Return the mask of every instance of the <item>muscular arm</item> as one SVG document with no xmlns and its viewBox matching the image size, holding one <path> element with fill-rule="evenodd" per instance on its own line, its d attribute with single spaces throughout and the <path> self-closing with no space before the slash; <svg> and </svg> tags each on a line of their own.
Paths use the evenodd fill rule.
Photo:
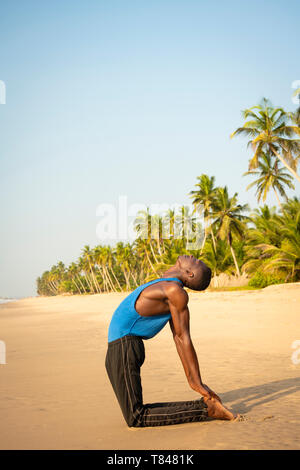
<svg viewBox="0 0 300 470">
<path fill-rule="evenodd" d="M 202 382 L 198 360 L 190 335 L 190 328 L 188 302 L 188 294 L 180 286 L 172 287 L 168 293 L 168 301 L 171 315 L 170 324 L 178 354 L 180 358 L 189 384 L 192 389 L 204 396 L 209 397 L 213 397 L 219 399 L 219 397 Z"/>
</svg>

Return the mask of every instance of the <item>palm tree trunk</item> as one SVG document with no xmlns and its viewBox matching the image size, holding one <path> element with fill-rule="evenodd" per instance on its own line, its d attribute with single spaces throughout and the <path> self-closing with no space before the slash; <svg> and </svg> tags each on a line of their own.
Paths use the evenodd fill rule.
<svg viewBox="0 0 300 470">
<path fill-rule="evenodd" d="M 89 277 L 87 270 L 84 274 L 90 291 L 90 293 L 94 293 L 94 289 L 89 278 Z"/>
<path fill-rule="evenodd" d="M 96 271 L 95 269 L 94 278 L 95 280 L 98 293 L 101 293 L 101 288 L 98 280 L 96 275 Z M 100 268 L 99 270 L 100 274 L 101 274 Z"/>
<path fill-rule="evenodd" d="M 100 265 L 99 263 L 99 269 L 101 276 L 103 280 L 103 290 L 105 291 L 109 291 L 108 287 L 108 283 L 107 276 L 106 274 L 104 265 Z"/>
<path fill-rule="evenodd" d="M 110 269 L 115 280 L 121 292 L 122 292 L 122 288 L 116 276 L 112 267 L 110 267 Z"/>
<path fill-rule="evenodd" d="M 300 182 L 300 177 L 296 172 L 296 171 L 292 169 L 280 154 L 272 147 L 272 149 L 277 158 L 281 161 L 284 166 L 291 172 L 296 179 Z"/>
<path fill-rule="evenodd" d="M 230 244 L 230 248 L 231 252 L 234 262 L 238 277 L 239 275 L 240 277 L 240 272 L 236 258 L 235 253 L 233 249 L 231 242 Z"/>
<path fill-rule="evenodd" d="M 139 273 L 139 277 L 140 283 L 142 282 L 140 281 L 145 279 L 144 272 L 144 268 L 142 267 L 140 272 Z"/>
<path fill-rule="evenodd" d="M 210 228 L 213 244 L 213 245 L 215 253 L 216 253 L 216 243 L 215 236 L 214 236 L 212 224 L 210 224 Z"/>
<path fill-rule="evenodd" d="M 274 192 L 277 199 L 279 205 L 282 211 L 283 207 L 282 209 L 282 204 L 281 203 L 278 195 L 274 187 L 273 188 Z"/>
<path fill-rule="evenodd" d="M 205 228 L 204 237 L 201 248 L 200 252 L 200 256 L 201 255 L 204 248 L 205 242 L 206 242 L 207 234 L 207 230 L 205 226 Z"/>
<path fill-rule="evenodd" d="M 130 270 L 130 274 L 136 285 L 138 288 L 138 283 L 137 283 L 136 279 L 131 271 Z"/>
<path fill-rule="evenodd" d="M 125 269 L 122 265 L 121 268 L 123 272 L 126 284 L 126 290 L 130 290 L 130 285 L 127 274 L 126 273 Z"/>
<path fill-rule="evenodd" d="M 105 268 L 105 272 L 110 286 L 111 286 L 112 291 L 117 292 L 117 291 L 113 283 L 108 270 L 106 266 L 103 268 Z"/>
<path fill-rule="evenodd" d="M 53 286 L 52 281 L 49 281 L 48 284 L 50 288 L 50 290 L 55 294 L 53 295 L 57 295 L 57 288 Z"/>
<path fill-rule="evenodd" d="M 57 284 L 53 281 L 50 281 L 50 285 L 51 285 L 55 293 L 57 294 L 58 290 Z"/>
<path fill-rule="evenodd" d="M 96 292 L 100 293 L 99 289 L 99 285 L 97 285 L 97 281 L 95 277 L 95 274 L 90 263 L 89 264 L 91 275 L 92 280 L 96 290 Z"/>
<path fill-rule="evenodd" d="M 93 293 L 97 293 L 97 290 L 96 285 L 94 281 L 92 271 L 90 271 L 89 276 L 90 279 L 93 292 Z"/>
<path fill-rule="evenodd" d="M 78 286 L 74 277 L 72 277 L 72 281 L 77 289 L 79 293 L 80 295 L 81 293 L 81 291 L 79 286 Z"/>
<path fill-rule="evenodd" d="M 160 244 L 160 237 L 158 234 L 157 242 L 158 252 L 161 258 L 161 256 L 162 256 Z"/>
<path fill-rule="evenodd" d="M 147 249 L 145 249 L 145 250 L 147 257 L 149 263 L 153 271 L 157 276 L 158 274 L 155 269 L 150 259 Z"/>
<path fill-rule="evenodd" d="M 78 273 L 77 278 L 80 284 L 83 289 L 84 293 L 86 293 L 86 290 L 84 285 L 81 280 L 80 276 Z"/>
<path fill-rule="evenodd" d="M 124 268 L 124 273 L 126 281 L 126 286 L 127 290 L 130 290 L 131 288 L 130 284 L 129 277 L 125 269 Z"/>
<path fill-rule="evenodd" d="M 159 262 L 157 258 L 156 257 L 153 247 L 151 243 L 151 239 L 150 238 L 149 243 L 151 250 L 153 256 L 156 264 L 160 263 Z"/>
<path fill-rule="evenodd" d="M 102 270 L 100 270 L 104 285 L 104 290 L 107 292 L 109 292 L 109 285 L 107 277 L 105 270 L 105 267 L 103 266 L 100 267 L 100 264 L 99 267 Z"/>
</svg>

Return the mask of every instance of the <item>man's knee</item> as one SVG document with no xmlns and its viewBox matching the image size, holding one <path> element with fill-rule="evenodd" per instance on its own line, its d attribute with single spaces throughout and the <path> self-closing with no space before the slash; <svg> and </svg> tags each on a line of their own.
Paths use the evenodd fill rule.
<svg viewBox="0 0 300 470">
<path fill-rule="evenodd" d="M 125 420 L 128 427 L 136 427 L 135 424 L 135 419 L 134 421 L 133 417 L 129 416 L 131 417 L 125 417 Z"/>
<path fill-rule="evenodd" d="M 141 413 L 130 413 L 129 415 L 125 416 L 124 417 L 128 427 L 143 427 L 143 422 Z"/>
<path fill-rule="evenodd" d="M 127 422 L 127 426 L 130 428 L 133 428 L 131 427 L 136 428 L 142 427 L 144 426 L 140 423 L 136 422 Z"/>
</svg>

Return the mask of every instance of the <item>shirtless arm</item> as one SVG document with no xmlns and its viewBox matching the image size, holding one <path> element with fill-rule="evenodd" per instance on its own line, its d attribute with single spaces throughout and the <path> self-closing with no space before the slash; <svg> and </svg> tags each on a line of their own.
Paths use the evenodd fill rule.
<svg viewBox="0 0 300 470">
<path fill-rule="evenodd" d="M 188 302 L 188 295 L 185 290 L 178 286 L 172 286 L 167 292 L 169 306 L 171 315 L 170 324 L 178 354 L 180 358 L 189 384 L 191 388 L 205 397 L 210 398 L 215 398 L 221 401 L 219 397 L 206 385 L 202 382 L 198 360 L 190 335 L 190 328 Z"/>
</svg>

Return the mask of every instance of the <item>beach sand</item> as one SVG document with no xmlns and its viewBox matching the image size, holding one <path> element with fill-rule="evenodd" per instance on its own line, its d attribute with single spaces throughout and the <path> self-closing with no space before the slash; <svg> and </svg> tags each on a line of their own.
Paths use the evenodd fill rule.
<svg viewBox="0 0 300 470">
<path fill-rule="evenodd" d="M 107 330 L 112 313 L 126 294 L 105 294 L 86 296 L 60 296 L 49 298 L 29 298 L 0 305 L 0 339 L 6 343 L 6 364 L 0 365 L 0 449 L 7 449 L 197 449 L 300 449 L 300 362 L 300 355 L 292 347 L 293 342 L 300 339 L 300 283 L 268 287 L 258 291 L 214 292 L 190 293 L 191 335 L 198 355 L 203 381 L 221 396 L 225 405 L 234 411 L 246 415 L 247 420 L 240 422 L 213 421 L 151 428 L 127 428 L 107 377 L 104 365 L 107 343 Z M 146 360 L 142 369 L 142 377 L 145 402 L 191 400 L 199 397 L 188 385 L 168 325 L 156 337 L 145 342 Z"/>
</svg>

